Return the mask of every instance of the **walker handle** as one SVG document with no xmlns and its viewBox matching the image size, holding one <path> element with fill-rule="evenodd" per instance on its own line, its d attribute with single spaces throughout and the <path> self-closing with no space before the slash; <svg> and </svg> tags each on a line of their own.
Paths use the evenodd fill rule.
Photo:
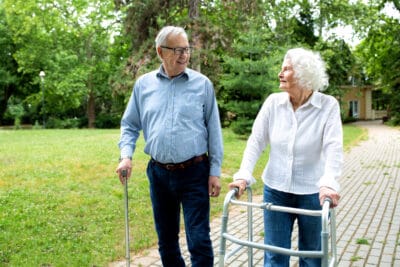
<svg viewBox="0 0 400 267">
<path fill-rule="evenodd" d="M 332 204 L 333 206 L 333 201 L 330 197 L 326 197 L 324 200 L 324 203 L 327 202 L 329 203 L 329 207 L 332 208 L 333 208 Z"/>
</svg>

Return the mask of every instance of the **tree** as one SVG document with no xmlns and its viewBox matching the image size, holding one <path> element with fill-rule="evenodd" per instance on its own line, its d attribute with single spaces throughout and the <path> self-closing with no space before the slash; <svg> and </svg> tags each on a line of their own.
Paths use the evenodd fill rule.
<svg viewBox="0 0 400 267">
<path fill-rule="evenodd" d="M 326 93 L 334 96 L 338 99 L 341 106 L 344 104 L 341 100 L 344 94 L 342 86 L 349 84 L 351 82 L 358 81 L 359 86 L 362 81 L 360 75 L 361 71 L 358 67 L 356 59 L 351 50 L 344 40 L 333 39 L 325 41 L 320 40 L 313 49 L 321 51 L 321 55 L 324 60 L 326 64 L 327 71 L 329 78 L 329 86 L 325 92 Z M 342 119 L 345 120 L 347 119 L 347 115 L 342 113 Z M 351 81 L 348 79 L 351 78 Z"/>
<path fill-rule="evenodd" d="M 175 24 L 180 25 L 178 22 L 183 20 L 183 15 L 185 7 L 180 5 L 180 1 L 150 0 L 114 0 L 117 9 L 126 14 L 123 21 L 124 27 L 124 34 L 128 41 L 127 51 L 130 55 L 121 62 L 118 66 L 120 72 L 113 75 L 111 82 L 113 96 L 119 99 L 123 99 L 124 104 L 119 107 L 123 109 L 129 98 L 135 79 L 142 74 L 147 72 L 152 69 L 156 68 L 159 63 L 154 46 L 154 42 L 155 36 L 160 28 L 160 25 Z"/>
<path fill-rule="evenodd" d="M 398 125 L 400 124 L 400 45 L 400 24 L 398 19 L 384 17 L 380 15 L 379 23 L 377 23 L 369 30 L 367 38 L 357 47 L 357 54 L 362 58 L 365 70 L 367 76 L 377 88 L 381 88 L 387 95 L 390 100 L 388 112 L 393 124 Z"/>
<path fill-rule="evenodd" d="M 113 68 L 110 64 L 110 39 L 112 34 L 118 34 L 118 24 L 119 18 L 112 3 L 94 0 L 90 1 L 50 1 L 46 0 L 38 1 L 31 0 L 23 1 L 16 1 L 4 0 L 4 7 L 6 11 L 6 16 L 16 49 L 13 56 L 18 64 L 20 74 L 30 76 L 35 89 L 27 95 L 25 101 L 36 107 L 40 106 L 41 93 L 40 95 L 38 73 L 42 70 L 46 71 L 45 96 L 46 110 L 40 109 L 55 118 L 82 117 L 82 112 L 87 114 L 89 128 L 95 126 L 95 114 L 100 110 L 95 100 L 102 97 L 110 98 L 111 93 L 107 84 Z"/>
<path fill-rule="evenodd" d="M 266 87 L 273 88 L 285 49 L 300 46 L 320 51 L 327 63 L 331 79 L 330 93 L 340 96 L 340 83 L 347 82 L 347 76 L 357 77 L 360 82 L 373 82 L 394 96 L 398 93 L 389 88 L 396 88 L 396 76 L 386 74 L 387 62 L 391 62 L 395 67 L 397 62 L 389 61 L 389 52 L 396 56 L 398 21 L 389 22 L 378 16 L 382 7 L 393 1 L 383 0 L 349 2 L 345 0 L 296 0 L 292 1 L 228 0 L 209 1 L 189 0 L 114 0 L 114 2 L 95 0 L 86 1 L 82 0 L 0 0 L 0 55 L 2 59 L 0 66 L 0 118 L 3 116 L 9 98 L 14 95 L 16 103 L 21 103 L 25 111 L 24 119 L 33 122 L 44 114 L 54 122 L 78 117 L 81 125 L 86 122 L 89 127 L 103 127 L 116 126 L 128 100 L 135 80 L 138 76 L 160 66 L 154 47 L 154 37 L 164 25 L 177 25 L 185 28 L 195 49 L 189 66 L 207 75 L 213 81 L 223 113 L 236 114 L 236 119 L 254 117 L 254 111 L 263 97 L 258 90 L 261 86 L 256 85 L 261 79 L 257 73 L 265 73 L 264 67 L 268 65 L 268 72 L 262 79 Z M 337 36 L 328 33 L 333 27 L 351 25 L 358 33 L 358 37 L 367 39 L 357 54 L 363 57 L 353 57 L 353 51 Z M 44 84 L 45 110 L 41 103 L 42 95 L 38 73 L 43 70 L 47 73 Z M 380 30 L 392 37 L 384 41 Z M 383 49 L 391 45 L 395 47 L 390 51 Z M 245 110 L 253 110 L 248 114 L 243 114 Z M 361 63 L 359 58 L 366 58 Z M 249 78 L 256 82 L 250 83 Z"/>
<path fill-rule="evenodd" d="M 13 94 L 18 94 L 18 86 L 20 79 L 17 73 L 18 66 L 16 62 L 12 56 L 15 52 L 15 48 L 12 40 L 12 36 L 10 31 L 6 20 L 4 10 L 0 7 L 0 68 L 0 125 L 3 120 L 7 107 L 8 101 Z"/>
<path fill-rule="evenodd" d="M 224 57 L 224 71 L 221 75 L 220 89 L 218 87 L 218 97 L 220 100 L 221 113 L 226 117 L 223 118 L 226 123 L 232 123 L 233 131 L 239 134 L 246 134 L 250 133 L 253 122 L 263 102 L 268 95 L 277 89 L 277 73 L 283 57 L 283 51 L 276 47 L 273 42 L 274 36 L 267 27 L 261 30 L 254 27 L 249 29 L 248 33 L 244 34 L 236 41 L 232 44 L 233 52 L 232 56 L 228 55 Z"/>
</svg>

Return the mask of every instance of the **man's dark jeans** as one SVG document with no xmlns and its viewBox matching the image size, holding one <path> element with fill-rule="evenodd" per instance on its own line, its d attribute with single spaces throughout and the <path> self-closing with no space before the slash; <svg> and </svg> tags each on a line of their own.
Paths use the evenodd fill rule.
<svg viewBox="0 0 400 267">
<path fill-rule="evenodd" d="M 183 169 L 173 171 L 169 171 L 158 165 L 151 160 L 148 165 L 147 169 L 147 173 L 150 183 L 150 194 L 152 202 L 154 219 L 159 241 L 159 252 L 164 267 L 176 267 L 185 266 L 179 246 L 180 210 L 182 204 L 187 242 L 193 267 L 213 267 L 213 251 L 210 236 L 209 215 L 210 207 L 208 189 L 209 164 L 206 160 Z"/>
</svg>

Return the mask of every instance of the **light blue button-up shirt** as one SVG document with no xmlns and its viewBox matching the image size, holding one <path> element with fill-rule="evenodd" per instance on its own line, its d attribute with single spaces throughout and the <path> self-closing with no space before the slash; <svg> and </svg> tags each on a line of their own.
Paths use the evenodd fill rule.
<svg viewBox="0 0 400 267">
<path fill-rule="evenodd" d="M 139 133 L 142 129 L 146 144 L 143 151 L 157 161 L 163 163 L 177 163 L 185 161 L 193 157 L 207 153 L 210 161 L 210 175 L 220 176 L 223 153 L 223 143 L 218 108 L 212 83 L 206 76 L 188 68 L 179 76 L 172 78 L 168 77 L 161 66 L 158 70 L 150 72 L 140 77 L 136 82 L 130 99 L 121 121 L 121 135 L 119 146 L 121 153 L 121 157 L 130 157 L 134 153 Z"/>
</svg>

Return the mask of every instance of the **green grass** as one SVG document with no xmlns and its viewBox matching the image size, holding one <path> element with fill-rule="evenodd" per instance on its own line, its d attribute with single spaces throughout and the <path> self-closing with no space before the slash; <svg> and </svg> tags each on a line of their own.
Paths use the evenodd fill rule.
<svg viewBox="0 0 400 267">
<path fill-rule="evenodd" d="M 359 142 L 364 140 L 368 138 L 368 133 L 366 129 L 358 127 L 354 125 L 348 124 L 347 124 L 343 126 L 344 134 L 343 143 L 344 141 L 344 150 L 347 151 L 353 146 L 357 145 Z"/>
<path fill-rule="evenodd" d="M 117 146 L 120 130 L 1 130 L 0 138 L 0 266 L 107 266 L 109 262 L 124 258 L 124 217 L 123 188 L 114 172 L 119 154 Z M 134 158 L 133 176 L 129 183 L 131 250 L 138 251 L 156 244 L 156 236 L 153 225 L 152 213 L 145 170 L 148 158 L 143 152 L 144 141 L 140 138 Z M 239 167 L 246 140 L 238 137 L 228 130 L 224 130 L 224 142 L 225 154 L 224 158 L 221 196 L 211 201 L 213 216 L 218 216 L 232 175 Z M 364 133 L 360 128 L 345 126 L 345 143 L 354 145 L 353 140 L 359 140 Z M 255 177 L 259 177 L 269 154 L 265 152 L 255 169 Z M 259 179 L 253 189 L 255 194 L 261 194 L 262 183 Z M 346 136 L 351 131 L 351 137 Z"/>
</svg>

